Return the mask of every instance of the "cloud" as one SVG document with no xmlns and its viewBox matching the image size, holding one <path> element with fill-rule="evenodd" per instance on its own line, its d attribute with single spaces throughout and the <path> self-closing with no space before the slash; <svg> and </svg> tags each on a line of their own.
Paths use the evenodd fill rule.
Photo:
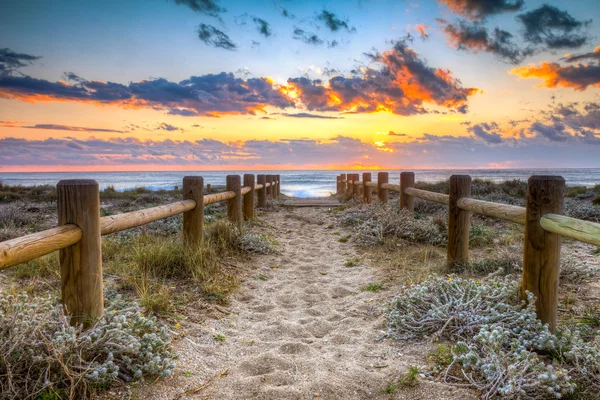
<svg viewBox="0 0 600 400">
<path fill-rule="evenodd" d="M 199 13 L 204 14 L 215 17 L 220 17 L 218 15 L 227 11 L 224 7 L 219 6 L 218 1 L 212 0 L 174 0 L 176 4 L 188 6 L 190 8 L 194 11 Z"/>
<path fill-rule="evenodd" d="M 463 20 L 455 24 L 446 24 L 443 29 L 450 45 L 460 50 L 469 51 L 476 54 L 482 51 L 492 53 L 499 59 L 514 64 L 518 64 L 526 57 L 533 53 L 533 49 L 521 49 L 512 41 L 513 35 L 506 31 L 502 30 L 497 27 L 490 34 L 485 26 L 474 24 L 470 24 Z"/>
<path fill-rule="evenodd" d="M 589 86 L 596 87 L 600 87 L 600 62 L 593 64 L 581 64 L 564 66 L 557 63 L 543 62 L 538 65 L 530 65 L 513 69 L 509 72 L 524 79 L 531 78 L 535 78 L 544 80 L 537 86 L 550 88 L 563 87 L 572 88 L 576 90 L 583 91 Z"/>
<path fill-rule="evenodd" d="M 551 125 L 546 125 L 542 123 L 538 122 L 534 122 L 530 127 L 530 131 L 537 134 L 540 134 L 550 140 L 560 142 L 566 142 L 570 136 L 567 132 L 566 134 L 564 125 L 559 123 L 555 123 Z"/>
<path fill-rule="evenodd" d="M 8 76 L 16 72 L 21 68 L 31 65 L 35 61 L 42 57 L 40 57 L 22 53 L 17 53 L 7 48 L 0 48 L 0 77 Z"/>
<path fill-rule="evenodd" d="M 257 25 L 259 33 L 267 37 L 268 37 L 272 35 L 269 24 L 268 22 L 260 18 L 256 17 L 252 17 L 253 23 L 254 21 Z"/>
<path fill-rule="evenodd" d="M 492 144 L 497 144 L 502 143 L 502 139 L 501 135 L 497 132 L 493 132 L 492 129 L 498 129 L 498 125 L 494 123 L 491 124 L 484 123 L 480 124 L 477 124 L 470 127 L 467 130 L 474 134 L 477 137 L 483 140 L 487 143 Z"/>
<path fill-rule="evenodd" d="M 158 124 L 158 126 L 153 130 L 161 130 L 171 132 L 176 131 L 185 132 L 185 130 L 181 128 L 175 126 L 164 122 L 162 122 Z"/>
<path fill-rule="evenodd" d="M 414 29 L 417 31 L 422 39 L 427 39 L 429 36 L 430 35 L 426 32 L 430 29 L 428 25 L 422 24 L 416 24 L 415 26 L 414 24 Z"/>
<path fill-rule="evenodd" d="M 203 41 L 207 45 L 228 50 L 236 50 L 237 47 L 235 43 L 232 42 L 228 35 L 213 26 L 202 23 L 198 27 L 198 31 L 197 29 L 199 39 Z"/>
<path fill-rule="evenodd" d="M 564 56 L 561 60 L 571 63 L 584 60 L 595 61 L 600 63 L 600 46 L 597 46 L 593 52 L 584 53 L 580 54 L 569 54 Z"/>
<path fill-rule="evenodd" d="M 81 127 L 65 125 L 53 124 L 37 124 L 30 126 L 19 126 L 17 127 L 32 129 L 57 130 L 64 131 L 87 132 L 95 132 L 118 133 L 125 133 L 121 130 L 108 129 L 102 128 L 97 128 Z"/>
<path fill-rule="evenodd" d="M 508 12 L 515 12 L 520 10 L 524 5 L 524 0 L 438 0 L 438 3 L 446 5 L 447 8 L 454 13 L 472 20 L 483 20 L 492 15 Z"/>
<path fill-rule="evenodd" d="M 289 117 L 300 118 L 306 118 L 325 119 L 341 119 L 344 117 L 338 117 L 321 115 L 308 113 L 281 113 L 281 115 Z"/>
<path fill-rule="evenodd" d="M 536 9 L 522 14 L 516 17 L 519 22 L 523 25 L 524 32 L 523 33 L 524 40 L 535 45 L 544 45 L 551 49 L 574 48 L 580 47 L 588 42 L 590 38 L 582 30 L 591 24 L 591 20 L 585 21 L 579 21 L 575 19 L 566 11 L 562 11 L 555 7 L 545 4 Z"/>
<path fill-rule="evenodd" d="M 389 131 L 387 135 L 390 136 L 402 137 L 406 137 L 407 135 L 403 133 L 397 133 L 393 131 Z"/>
<path fill-rule="evenodd" d="M 317 19 L 325 23 L 325 24 L 332 32 L 336 32 L 340 30 L 345 30 L 348 32 L 356 32 L 356 27 L 350 27 L 347 20 L 343 20 L 339 18 L 333 13 L 326 11 L 328 10 L 323 10 L 317 17 Z"/>
<path fill-rule="evenodd" d="M 112 82 L 86 81 L 73 84 L 62 82 L 55 82 L 29 77 L 0 77 L 0 98 L 14 99 L 29 102 L 66 101 L 100 105 L 114 105 L 130 109 L 145 108 L 164 111 L 174 115 L 189 116 L 218 116 L 224 114 L 254 114 L 268 106 L 284 109 L 283 108 L 294 106 L 293 101 L 285 96 L 266 78 L 252 78 L 246 79 L 238 78 L 229 72 L 199 76 L 193 76 L 177 83 L 162 78 L 132 82 L 127 85 Z"/>
<path fill-rule="evenodd" d="M 335 76 L 326 83 L 318 79 L 298 78 L 288 79 L 288 84 L 280 89 L 286 96 L 296 98 L 308 111 L 330 111 L 356 113 L 366 113 L 384 111 L 400 115 L 408 115 L 426 113 L 424 103 L 429 103 L 463 113 L 467 111 L 468 96 L 478 93 L 478 89 L 464 88 L 458 80 L 453 77 L 450 71 L 429 67 L 412 49 L 408 48 L 405 41 L 398 41 L 391 50 L 380 53 L 367 55 L 373 66 L 357 71 L 352 77 Z"/>
<path fill-rule="evenodd" d="M 324 43 L 325 42 L 321 39 L 315 34 L 310 32 L 304 31 L 305 30 L 299 28 L 295 28 L 293 34 L 293 39 L 302 41 L 303 42 L 310 45 L 320 45 Z"/>
<path fill-rule="evenodd" d="M 296 16 L 292 14 L 285 8 L 280 6 L 280 9 L 281 15 L 287 18 L 294 19 L 295 17 Z"/>
</svg>

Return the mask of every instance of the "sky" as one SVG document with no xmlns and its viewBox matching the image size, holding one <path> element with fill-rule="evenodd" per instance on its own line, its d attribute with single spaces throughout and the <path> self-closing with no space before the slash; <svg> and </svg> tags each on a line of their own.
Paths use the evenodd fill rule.
<svg viewBox="0 0 600 400">
<path fill-rule="evenodd" d="M 600 168 L 600 0 L 557 1 L 513 0 L 361 0 L 327 1 L 272 0 L 256 1 L 196 0 L 9 0 L 0 2 L 0 171 L 100 171 L 293 169 L 556 168 Z"/>
</svg>

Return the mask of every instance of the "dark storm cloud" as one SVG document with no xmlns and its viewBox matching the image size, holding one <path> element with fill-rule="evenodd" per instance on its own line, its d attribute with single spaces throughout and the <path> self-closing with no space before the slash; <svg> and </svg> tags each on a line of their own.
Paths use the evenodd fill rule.
<svg viewBox="0 0 600 400">
<path fill-rule="evenodd" d="M 227 10 L 219 5 L 218 1 L 212 0 L 174 0 L 175 3 L 179 5 L 184 5 L 192 9 L 193 11 L 215 17 L 219 17 L 219 14 L 226 12 Z"/>
<path fill-rule="evenodd" d="M 514 43 L 512 34 L 497 27 L 490 33 L 487 28 L 481 25 L 468 23 L 465 21 L 460 21 L 455 24 L 445 24 L 444 31 L 450 45 L 460 50 L 472 52 L 472 53 L 487 52 L 494 54 L 500 60 L 514 64 L 518 64 L 526 57 L 533 53 L 533 49 L 521 49 Z"/>
<path fill-rule="evenodd" d="M 310 32 L 304 31 L 305 30 L 299 28 L 295 28 L 293 34 L 293 39 L 302 41 L 303 42 L 307 44 L 314 45 L 321 45 L 325 42 L 323 40 L 319 38 L 316 34 Z"/>
<path fill-rule="evenodd" d="M 247 79 L 237 78 L 231 72 L 191 77 L 178 83 L 161 78 L 130 83 L 126 85 L 110 82 L 86 81 L 71 85 L 28 77 L 0 77 L 0 98 L 10 98 L 29 102 L 52 101 L 68 101 L 101 104 L 112 104 L 128 108 L 148 108 L 165 111 L 173 115 L 193 116 L 198 115 L 217 116 L 221 114 L 252 114 L 268 105 L 279 108 L 291 107 L 293 103 L 280 92 L 265 78 L 251 78 Z"/>
<path fill-rule="evenodd" d="M 587 43 L 590 39 L 584 31 L 584 29 L 591 24 L 591 20 L 585 21 L 579 21 L 575 19 L 566 11 L 562 11 L 555 7 L 545 4 L 534 10 L 518 15 L 517 19 L 523 26 L 523 36 L 526 41 L 535 45 L 544 45 L 550 49 L 578 48 Z"/>
<path fill-rule="evenodd" d="M 40 57 L 22 53 L 17 53 L 7 48 L 0 48 L 0 77 L 11 75 L 12 73 L 16 72 L 21 68 L 31 65 L 35 61 L 42 57 Z"/>
<path fill-rule="evenodd" d="M 339 18 L 333 13 L 326 11 L 328 10 L 323 10 L 317 17 L 317 19 L 325 23 L 325 24 L 332 32 L 336 32 L 340 30 L 345 30 L 348 32 L 356 32 L 356 28 L 349 26 L 348 20 L 343 20 Z"/>
<path fill-rule="evenodd" d="M 438 0 L 439 3 L 447 6 L 449 10 L 454 13 L 473 20 L 482 20 L 491 15 L 507 12 L 515 12 L 520 10 L 524 5 L 524 0 Z"/>
<path fill-rule="evenodd" d="M 198 27 L 198 31 L 197 29 L 199 39 L 203 41 L 206 44 L 214 47 L 221 48 L 228 50 L 236 50 L 237 47 L 235 43 L 232 42 L 228 35 L 213 26 L 202 23 Z"/>
</svg>

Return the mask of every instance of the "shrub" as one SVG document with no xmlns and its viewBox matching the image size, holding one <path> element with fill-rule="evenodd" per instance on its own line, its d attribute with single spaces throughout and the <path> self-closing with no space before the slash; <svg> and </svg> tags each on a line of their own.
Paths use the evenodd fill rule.
<svg viewBox="0 0 600 400">
<path fill-rule="evenodd" d="M 577 255 L 567 251 L 563 251 L 561 257 L 559 281 L 563 283 L 570 283 L 575 284 L 580 283 L 594 279 L 598 277 L 600 270 L 599 268 L 586 262 Z"/>
<path fill-rule="evenodd" d="M 346 210 L 341 218 L 344 223 L 351 220 L 358 225 L 357 230 L 358 234 L 356 240 L 362 244 L 371 244 L 375 243 L 382 244 L 385 237 L 395 237 L 416 242 L 438 245 L 444 243 L 448 231 L 440 229 L 439 225 L 429 218 L 424 218 L 418 219 L 409 211 L 400 209 L 397 205 L 381 205 L 377 204 L 375 205 Z"/>
<path fill-rule="evenodd" d="M 107 300 L 105 315 L 87 330 L 71 327 L 56 299 L 49 297 L 29 298 L 25 293 L 14 296 L 0 293 L 0 386 L 2 398 L 11 399 L 35 398 L 39 395 L 57 394 L 61 397 L 83 399 L 92 397 L 96 391 L 105 388 L 118 379 L 128 380 L 140 380 L 146 377 L 161 377 L 170 375 L 175 365 L 168 330 L 154 319 L 144 317 L 136 303 L 122 301 L 120 297 L 114 296 Z"/>
<path fill-rule="evenodd" d="M 236 245 L 241 251 L 249 253 L 260 254 L 271 254 L 276 252 L 275 243 L 270 238 L 263 234 L 251 233 L 244 233 L 239 235 L 237 239 Z"/>
<path fill-rule="evenodd" d="M 426 282 L 405 289 L 401 296 L 396 296 L 387 312 L 389 335 L 398 339 L 420 340 L 424 338 L 460 340 L 451 350 L 451 358 L 446 350 L 436 352 L 435 359 L 446 381 L 452 383 L 464 382 L 480 391 L 485 399 L 496 397 L 515 399 L 559 398 L 576 392 L 585 396 L 597 394 L 600 389 L 600 331 L 589 328 L 586 335 L 562 326 L 556 334 L 552 334 L 536 317 L 534 296 L 529 292 L 526 307 L 519 303 L 515 282 L 507 279 L 491 278 L 482 282 L 457 278 L 431 278 Z"/>
<path fill-rule="evenodd" d="M 586 220 L 594 222 L 600 222 L 600 207 L 586 202 L 578 201 L 570 199 L 566 199 L 564 205 L 565 215 L 575 218 Z"/>
<path fill-rule="evenodd" d="M 568 197 L 576 197 L 580 195 L 585 194 L 588 190 L 589 189 L 585 186 L 567 186 L 565 189 L 565 196 Z"/>
<path fill-rule="evenodd" d="M 594 205 L 600 206 L 600 195 L 598 195 L 592 202 L 593 206 Z"/>
</svg>

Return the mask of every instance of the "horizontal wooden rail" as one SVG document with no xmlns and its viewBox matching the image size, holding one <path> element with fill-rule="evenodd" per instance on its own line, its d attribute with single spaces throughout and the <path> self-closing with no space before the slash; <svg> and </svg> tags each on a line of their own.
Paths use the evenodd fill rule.
<svg viewBox="0 0 600 400">
<path fill-rule="evenodd" d="M 396 192 L 400 192 L 400 185 L 386 183 L 381 185 L 382 188 L 387 190 L 391 190 Z"/>
<path fill-rule="evenodd" d="M 254 186 L 255 190 L 259 190 L 263 188 L 265 186 L 262 184 L 258 184 Z"/>
<path fill-rule="evenodd" d="M 231 191 L 225 191 L 227 192 L 222 192 L 204 196 L 203 203 L 204 201 L 204 205 L 207 205 L 216 203 L 234 198 L 236 196 L 235 192 Z"/>
<path fill-rule="evenodd" d="M 366 182 L 366 186 L 374 188 L 377 188 L 378 187 L 377 182 L 375 182 L 369 181 L 371 182 Z"/>
<path fill-rule="evenodd" d="M 433 192 L 423 190 L 410 187 L 405 190 L 405 193 L 411 196 L 438 203 L 448 205 L 449 203 L 449 195 Z"/>
<path fill-rule="evenodd" d="M 2 242 L 0 244 L 0 270 L 20 264 L 75 244 L 79 242 L 82 236 L 82 231 L 77 225 L 71 224 L 65 225 L 34 233 L 21 237 Z"/>
<path fill-rule="evenodd" d="M 541 227 L 546 231 L 554 233 L 593 245 L 600 246 L 600 224 L 588 221 L 581 220 L 561 215 L 549 213 L 541 217 L 540 222 Z"/>
<path fill-rule="evenodd" d="M 248 193 L 252 190 L 252 187 L 248 186 L 241 188 L 241 194 L 244 195 Z"/>
<path fill-rule="evenodd" d="M 497 218 L 523 225 L 525 225 L 526 212 L 526 208 L 522 207 L 504 204 L 490 202 L 468 198 L 462 198 L 457 201 L 458 207 L 464 210 Z"/>
</svg>

